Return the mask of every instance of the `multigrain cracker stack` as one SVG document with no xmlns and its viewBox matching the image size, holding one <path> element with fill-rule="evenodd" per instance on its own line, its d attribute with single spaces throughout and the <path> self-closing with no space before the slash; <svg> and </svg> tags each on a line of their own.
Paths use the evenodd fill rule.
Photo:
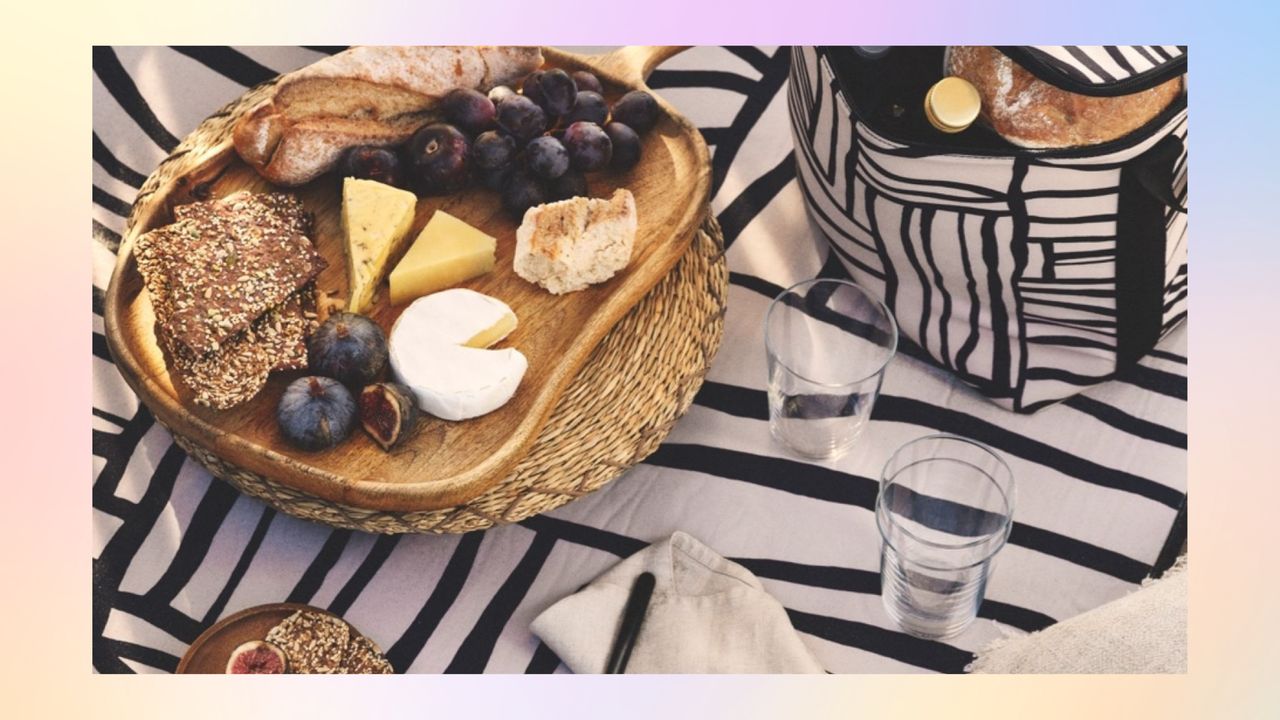
<svg viewBox="0 0 1280 720">
<path fill-rule="evenodd" d="M 138 265 L 150 287 L 152 277 L 163 278 L 164 291 L 155 307 L 168 335 L 198 355 L 217 351 L 223 341 L 247 328 L 253 321 L 316 277 L 326 264 L 304 232 L 310 224 L 296 199 L 263 201 L 260 195 L 241 193 L 224 200 L 198 204 L 175 212 L 179 221 L 139 237 L 137 248 Z"/>
<path fill-rule="evenodd" d="M 289 659 L 289 666 L 294 672 L 304 674 L 337 674 L 341 672 L 351 634 L 349 626 L 338 618 L 319 613 L 298 611 L 271 629 L 264 639 L 279 646 Z"/>
<path fill-rule="evenodd" d="M 196 390 L 196 401 L 220 409 L 232 407 L 252 398 L 266 382 L 270 371 L 304 368 L 307 363 L 306 340 L 316 326 L 314 286 L 309 284 L 286 300 L 280 307 L 269 310 L 248 329 L 226 341 L 217 352 L 198 356 L 182 345 L 161 334 L 161 342 L 184 382 Z"/>
<path fill-rule="evenodd" d="M 264 639 L 279 646 L 287 656 L 291 672 L 302 674 L 393 674 L 393 669 L 376 645 L 369 639 L 352 630 L 344 621 L 326 614 L 302 610 L 296 612 L 271 629 Z"/>
<path fill-rule="evenodd" d="M 316 325 L 314 279 L 326 264 L 310 240 L 311 218 L 297 199 L 287 194 L 260 194 L 241 192 L 227 198 L 176 207 L 176 222 L 140 236 L 135 252 L 155 310 L 158 339 L 169 357 L 171 369 L 194 392 L 196 402 L 223 410 L 249 400 L 263 387 L 270 371 L 305 367 L 307 338 Z"/>
</svg>

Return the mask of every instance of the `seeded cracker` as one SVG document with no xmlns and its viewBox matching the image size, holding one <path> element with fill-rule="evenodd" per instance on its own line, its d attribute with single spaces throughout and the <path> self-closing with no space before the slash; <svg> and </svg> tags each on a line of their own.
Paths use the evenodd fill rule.
<svg viewBox="0 0 1280 720">
<path fill-rule="evenodd" d="M 305 234 L 311 224 L 299 201 L 290 196 L 241 193 L 222 200 L 185 206 L 175 211 L 179 221 L 139 237 L 136 250 L 139 267 L 153 296 L 157 318 L 167 336 L 199 357 L 216 350 L 232 337 L 248 328 L 257 318 L 314 279 L 326 264 Z"/>
<path fill-rule="evenodd" d="M 183 382 L 194 390 L 196 403 L 224 410 L 249 400 L 264 386 L 271 371 L 303 368 L 307 362 L 306 339 L 318 324 L 314 310 L 314 285 L 308 285 L 287 299 L 281 307 L 268 311 L 247 330 L 230 339 L 217 352 L 197 357 L 185 347 L 161 335 L 161 340 Z"/>
<path fill-rule="evenodd" d="M 353 633 L 348 644 L 341 672 L 345 674 L 393 674 L 394 670 L 376 645 L 366 637 L 357 633 Z"/>
<path fill-rule="evenodd" d="M 313 218 L 295 196 L 285 193 L 252 193 L 248 191 L 240 191 L 225 198 L 176 206 L 173 211 L 177 221 L 192 219 L 198 221 L 205 220 L 222 209 L 238 207 L 245 203 L 257 203 L 269 210 L 300 234 L 310 236 L 313 228 Z"/>
<path fill-rule="evenodd" d="M 290 667 L 294 672 L 304 674 L 336 674 L 341 673 L 347 645 L 351 635 L 349 626 L 341 620 L 331 616 L 307 611 L 298 611 L 271 629 L 264 639 L 279 646 L 285 653 L 289 660 Z"/>
<path fill-rule="evenodd" d="M 294 196 L 283 194 L 256 194 L 241 192 L 224 199 L 181 206 L 174 210 L 179 222 L 154 230 L 139 239 L 135 252 L 157 316 L 157 336 L 167 353 L 175 375 L 194 391 L 196 403 L 224 410 L 252 398 L 261 388 L 272 370 L 298 369 L 306 366 L 306 339 L 317 325 L 314 282 L 309 282 L 254 318 L 249 326 L 211 343 L 211 351 L 199 353 L 173 335 L 182 322 L 184 302 L 205 308 L 209 316 L 225 320 L 218 305 L 232 291 L 205 280 L 203 290 L 191 287 L 189 255 L 192 242 L 211 234 L 215 235 L 240 222 L 238 218 L 251 217 L 265 228 L 261 234 L 283 237 L 282 246 L 295 246 L 295 258 L 313 264 L 317 273 L 324 264 L 306 237 L 312 229 L 311 216 Z"/>
</svg>

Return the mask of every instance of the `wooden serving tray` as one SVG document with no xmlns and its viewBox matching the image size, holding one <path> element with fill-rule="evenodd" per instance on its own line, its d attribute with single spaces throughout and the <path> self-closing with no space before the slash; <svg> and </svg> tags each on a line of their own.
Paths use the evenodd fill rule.
<svg viewBox="0 0 1280 720">
<path fill-rule="evenodd" d="M 679 260 L 708 210 L 710 180 L 708 150 L 696 128 L 658 97 L 663 117 L 644 138 L 641 163 L 627 173 L 600 172 L 588 176 L 593 196 L 609 196 L 617 187 L 628 187 L 636 198 L 639 227 L 631 264 L 611 280 L 577 293 L 556 297 L 515 276 L 512 264 L 516 223 L 504 214 L 496 194 L 477 187 L 452 196 L 420 198 L 413 234 L 440 208 L 499 238 L 495 271 L 462 285 L 504 300 L 519 315 L 520 327 L 501 345 L 515 347 L 527 356 L 530 366 L 512 401 L 495 412 L 465 422 L 423 419 L 414 438 L 387 454 L 360 430 L 334 449 L 312 453 L 291 448 L 279 435 L 274 410 L 285 385 L 301 373 L 276 373 L 254 400 L 223 412 L 195 405 L 187 389 L 170 377 L 154 334 L 154 314 L 130 249 L 138 235 L 171 221 L 174 206 L 240 191 L 273 189 L 237 157 L 227 134 L 195 139 L 182 159 L 185 169 L 136 201 L 107 294 L 104 319 L 108 344 L 124 378 L 164 425 L 225 462 L 317 498 L 357 508 L 406 512 L 448 508 L 477 496 L 507 475 L 530 447 L 558 399 L 601 339 Z M 630 47 L 594 58 L 544 48 L 547 67 L 590 70 L 602 79 L 610 102 L 629 89 L 644 89 L 649 71 L 679 48 Z M 340 226 L 340 181 L 329 175 L 293 191 L 316 216 L 315 242 L 330 265 L 319 278 L 319 289 L 346 295 L 345 261 Z M 385 282 L 369 315 L 388 331 L 402 308 L 389 306 Z M 236 115 L 252 108 L 253 97 L 232 112 Z"/>
</svg>

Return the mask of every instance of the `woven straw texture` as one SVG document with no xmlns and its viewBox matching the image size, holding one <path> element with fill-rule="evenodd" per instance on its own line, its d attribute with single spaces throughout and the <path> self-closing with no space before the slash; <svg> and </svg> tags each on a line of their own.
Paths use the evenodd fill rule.
<svg viewBox="0 0 1280 720">
<path fill-rule="evenodd" d="M 692 402 L 721 340 L 728 281 L 721 229 L 710 212 L 682 260 L 603 340 L 561 398 L 530 451 L 509 476 L 483 494 L 460 506 L 435 511 L 403 512 L 372 511 L 322 500 L 228 463 L 190 438 L 174 433 L 174 441 L 214 475 L 285 513 L 333 526 L 377 533 L 462 533 L 514 522 L 553 509 L 600 488 L 652 453 Z M 202 150 L 222 144 L 240 115 L 261 102 L 275 81 L 259 86 L 208 118 L 163 161 L 139 191 L 128 225 L 131 231 L 141 201 L 197 163 Z M 201 188 L 191 190 L 199 198 Z"/>
</svg>

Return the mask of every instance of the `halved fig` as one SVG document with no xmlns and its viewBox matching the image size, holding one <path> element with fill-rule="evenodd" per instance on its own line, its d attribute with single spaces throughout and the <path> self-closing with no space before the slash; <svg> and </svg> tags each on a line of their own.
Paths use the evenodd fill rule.
<svg viewBox="0 0 1280 720">
<path fill-rule="evenodd" d="M 283 674 L 287 671 L 288 665 L 286 657 L 282 649 L 270 642 L 259 640 L 252 640 L 239 645 L 231 654 L 226 667 L 226 674 Z"/>
<path fill-rule="evenodd" d="M 359 412 L 362 425 L 371 437 L 387 452 L 410 434 L 417 421 L 419 413 L 415 397 L 411 389 L 404 385 L 396 383 L 384 382 L 370 385 L 364 388 L 359 399 Z"/>
</svg>

